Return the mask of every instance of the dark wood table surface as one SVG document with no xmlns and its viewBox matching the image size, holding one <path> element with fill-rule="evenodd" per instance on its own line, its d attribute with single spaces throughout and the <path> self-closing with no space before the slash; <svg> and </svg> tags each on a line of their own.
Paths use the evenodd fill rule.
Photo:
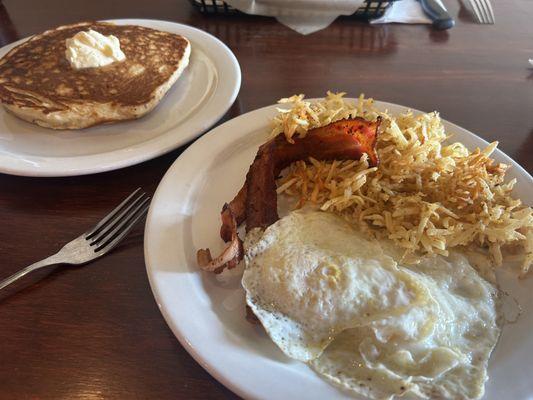
<svg viewBox="0 0 533 400">
<path fill-rule="evenodd" d="M 502 149 L 531 173 L 533 167 L 533 70 L 528 68 L 527 60 L 533 56 L 533 2 L 529 0 L 493 0 L 497 24 L 492 26 L 473 24 L 471 15 L 455 0 L 445 0 L 452 14 L 458 17 L 457 27 L 448 32 L 435 32 L 429 26 L 399 25 L 375 26 L 344 17 L 326 29 L 308 36 L 302 36 L 268 18 L 252 17 L 204 17 L 185 0 L 70 0 L 3 0 L 0 4 L 0 46 L 57 25 L 81 20 L 134 17 L 171 20 L 196 26 L 218 37 L 231 48 L 239 60 L 243 75 L 241 92 L 225 119 L 272 103 L 286 95 L 303 92 L 310 96 L 322 96 L 327 89 L 342 90 L 354 95 L 364 92 L 368 96 L 429 111 L 438 109 L 443 117 L 472 131 L 489 141 L 498 140 Z M 62 267 L 39 273 L 0 293 L 0 399 L 151 399 L 236 398 L 233 394 L 212 378 L 182 348 L 165 323 L 152 296 L 145 270 L 142 245 L 143 235 L 140 227 L 122 246 L 108 256 L 88 266 L 70 269 Z M 97 175 L 66 178 L 31 178 L 0 175 L 0 276 L 5 276 L 44 257 L 90 226 L 138 185 L 153 193 L 163 175 L 186 146 L 157 159 L 117 171 Z"/>
</svg>

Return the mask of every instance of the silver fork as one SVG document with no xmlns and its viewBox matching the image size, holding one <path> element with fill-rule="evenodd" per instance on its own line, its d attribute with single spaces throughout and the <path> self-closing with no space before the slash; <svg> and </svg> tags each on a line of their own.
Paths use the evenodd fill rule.
<svg viewBox="0 0 533 400">
<path fill-rule="evenodd" d="M 495 24 L 495 19 L 494 14 L 490 0 L 469 0 L 470 5 L 475 16 L 478 22 L 482 24 Z"/>
<path fill-rule="evenodd" d="M 120 204 L 91 229 L 65 245 L 56 254 L 35 263 L 21 270 L 0 282 L 0 290 L 31 272 L 44 267 L 57 264 L 80 265 L 90 262 L 106 254 L 119 244 L 136 224 L 147 212 L 149 205 L 149 197 L 144 193 L 139 193 L 141 189 L 138 188 Z"/>
</svg>

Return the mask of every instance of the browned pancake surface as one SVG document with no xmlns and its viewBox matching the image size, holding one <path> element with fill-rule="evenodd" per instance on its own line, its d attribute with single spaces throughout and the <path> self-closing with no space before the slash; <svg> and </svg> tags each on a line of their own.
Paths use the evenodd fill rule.
<svg viewBox="0 0 533 400">
<path fill-rule="evenodd" d="M 58 105 L 87 102 L 112 103 L 119 105 L 132 106 L 144 104 L 152 98 L 154 89 L 166 82 L 175 70 L 181 59 L 187 46 L 187 41 L 182 36 L 139 26 L 127 25 L 122 26 L 107 23 L 87 22 L 57 28 L 36 36 L 13 49 L 0 60 L 0 101 L 7 104 L 13 104 L 23 107 L 45 108 L 46 112 L 57 111 Z M 70 65 L 65 56 L 66 45 L 64 40 L 73 37 L 77 32 L 93 29 L 105 35 L 115 35 L 120 41 L 120 46 L 126 57 L 125 61 L 113 63 L 104 67 L 75 70 Z M 57 105 L 52 108 L 36 103 L 32 96 L 24 95 L 20 92 L 29 92 L 50 100 Z M 7 88 L 16 88 L 17 94 Z"/>
</svg>

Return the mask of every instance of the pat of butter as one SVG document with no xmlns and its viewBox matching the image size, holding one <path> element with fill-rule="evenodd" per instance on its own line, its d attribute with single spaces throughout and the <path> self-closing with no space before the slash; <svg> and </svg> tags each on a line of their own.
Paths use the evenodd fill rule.
<svg viewBox="0 0 533 400">
<path fill-rule="evenodd" d="M 108 65 L 112 63 L 125 60 L 125 55 L 120 48 L 120 43 L 118 38 L 112 35 L 105 36 L 98 32 L 93 30 L 79 32 L 71 38 L 66 39 L 66 50 L 65 55 L 72 68 L 77 69 L 100 67 Z"/>
</svg>

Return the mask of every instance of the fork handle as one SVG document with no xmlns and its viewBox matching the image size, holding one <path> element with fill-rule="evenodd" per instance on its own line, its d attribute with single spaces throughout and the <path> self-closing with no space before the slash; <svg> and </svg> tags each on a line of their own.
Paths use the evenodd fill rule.
<svg viewBox="0 0 533 400">
<path fill-rule="evenodd" d="M 23 277 L 29 273 L 41 268 L 57 264 L 61 262 L 56 254 L 49 257 L 28 266 L 24 268 L 5 279 L 0 282 L 0 290 L 1 290 L 12 283 Z"/>
</svg>

